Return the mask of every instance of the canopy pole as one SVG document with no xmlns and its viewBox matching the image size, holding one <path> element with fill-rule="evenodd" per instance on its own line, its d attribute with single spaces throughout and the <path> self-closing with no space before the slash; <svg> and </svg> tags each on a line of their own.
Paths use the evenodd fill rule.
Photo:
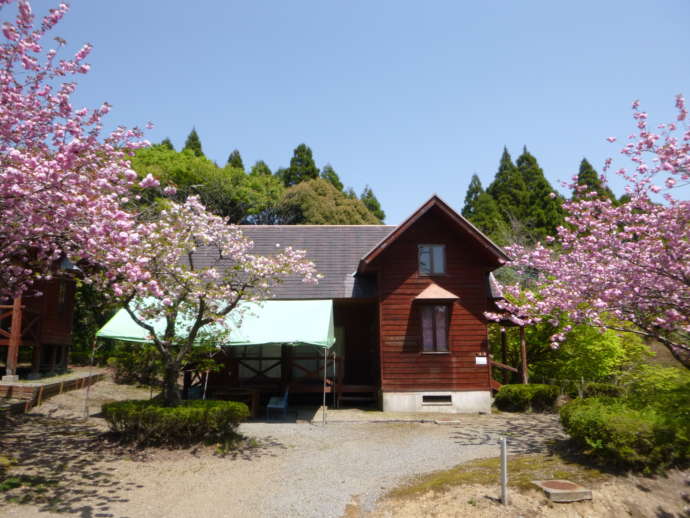
<svg viewBox="0 0 690 518">
<path fill-rule="evenodd" d="M 324 347 L 324 369 L 323 392 L 323 423 L 325 426 L 327 422 L 326 413 L 326 388 L 327 366 L 327 349 L 328 348 Z"/>
</svg>

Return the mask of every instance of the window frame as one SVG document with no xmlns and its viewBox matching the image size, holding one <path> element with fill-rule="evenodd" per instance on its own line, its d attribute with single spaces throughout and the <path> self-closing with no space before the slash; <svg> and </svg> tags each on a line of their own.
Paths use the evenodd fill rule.
<svg viewBox="0 0 690 518">
<path fill-rule="evenodd" d="M 447 269 L 446 244 L 439 244 L 423 243 L 418 245 L 418 265 L 417 272 L 419 276 L 427 277 L 436 276 L 441 276 L 446 275 Z M 430 273 L 423 273 L 421 270 L 421 258 L 423 247 L 429 248 L 430 252 Z M 443 260 L 443 271 L 435 271 L 433 247 L 441 248 Z"/>
<path fill-rule="evenodd" d="M 428 354 L 432 355 L 439 354 L 450 354 L 450 324 L 452 304 L 438 301 L 430 301 L 418 304 L 420 335 L 419 341 L 421 354 Z M 439 350 L 439 346 L 437 342 L 437 328 L 434 308 L 440 306 L 445 308 L 445 321 L 444 325 L 445 341 L 445 349 Z M 428 350 L 425 348 L 424 335 L 424 308 L 431 308 L 432 336 L 433 341 L 432 348 Z"/>
</svg>

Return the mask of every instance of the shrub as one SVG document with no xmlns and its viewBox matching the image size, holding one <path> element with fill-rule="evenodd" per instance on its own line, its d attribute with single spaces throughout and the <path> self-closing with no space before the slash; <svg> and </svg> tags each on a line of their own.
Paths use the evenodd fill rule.
<svg viewBox="0 0 690 518">
<path fill-rule="evenodd" d="M 622 387 L 612 384 L 591 382 L 584 385 L 583 395 L 585 398 L 596 397 L 621 397 L 624 392 Z"/>
<path fill-rule="evenodd" d="M 510 411 L 548 411 L 553 410 L 555 402 L 559 395 L 559 387 L 551 385 L 537 384 L 503 385 L 496 395 L 494 402 L 499 410 Z"/>
<path fill-rule="evenodd" d="M 179 406 L 167 407 L 158 401 L 148 401 L 128 400 L 103 404 L 103 414 L 112 431 L 124 441 L 134 443 L 140 446 L 184 446 L 201 442 L 225 442 L 235 437 L 237 427 L 241 421 L 249 416 L 248 407 L 243 403 L 228 401 L 211 401 L 205 400 L 183 401 Z"/>
<path fill-rule="evenodd" d="M 117 383 L 139 383 L 147 385 L 156 385 L 162 377 L 163 366 L 152 344 L 141 343 L 121 342 L 117 341 L 107 361 L 108 366 L 114 368 L 114 381 Z"/>
<path fill-rule="evenodd" d="M 690 431 L 687 420 L 681 416 L 666 414 L 653 407 L 634 408 L 625 400 L 601 397 L 576 400 L 565 405 L 560 412 L 560 418 L 565 430 L 580 447 L 597 459 L 610 465 L 648 472 L 658 471 L 673 465 L 686 465 L 690 459 Z"/>
</svg>

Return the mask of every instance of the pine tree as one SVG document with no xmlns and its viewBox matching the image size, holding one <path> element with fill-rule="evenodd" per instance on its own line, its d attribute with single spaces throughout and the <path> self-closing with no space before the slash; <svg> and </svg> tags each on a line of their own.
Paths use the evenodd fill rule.
<svg viewBox="0 0 690 518">
<path fill-rule="evenodd" d="M 526 201 L 520 220 L 526 225 L 535 240 L 543 241 L 547 235 L 555 235 L 556 229 L 563 221 L 563 212 L 561 207 L 562 199 L 555 192 L 553 188 L 546 178 L 537 160 L 525 147 L 515 163 L 524 182 L 527 194 Z"/>
<path fill-rule="evenodd" d="M 285 186 L 291 186 L 307 180 L 315 179 L 319 177 L 319 170 L 316 165 L 313 158 L 311 149 L 306 144 L 302 143 L 295 148 L 290 162 L 290 166 L 283 172 L 282 176 Z"/>
<path fill-rule="evenodd" d="M 190 150 L 195 156 L 200 157 L 204 156 L 202 149 L 202 145 L 199 137 L 194 127 L 187 138 L 184 146 L 183 150 Z"/>
<path fill-rule="evenodd" d="M 510 225 L 512 220 L 523 220 L 526 215 L 526 210 L 528 198 L 528 194 L 524 179 L 513 162 L 508 150 L 504 147 L 498 170 L 493 181 L 485 191 L 494 199 L 505 222 Z"/>
<path fill-rule="evenodd" d="M 322 178 L 330 182 L 337 190 L 342 191 L 344 186 L 340 179 L 338 175 L 330 164 L 326 164 L 323 168 L 320 175 Z"/>
<path fill-rule="evenodd" d="M 491 195 L 486 192 L 481 192 L 477 197 L 473 204 L 474 214 L 468 218 L 470 222 L 482 231 L 486 235 L 499 245 L 508 245 L 509 227 L 502 217 L 497 204 Z"/>
<path fill-rule="evenodd" d="M 172 151 L 176 151 L 175 150 L 174 146 L 171 140 L 167 137 L 161 141 L 160 146 L 161 146 Z"/>
<path fill-rule="evenodd" d="M 268 176 L 273 175 L 268 165 L 264 161 L 260 160 L 254 164 L 251 168 L 250 174 L 256 176 Z"/>
<path fill-rule="evenodd" d="M 479 178 L 475 173 L 471 179 L 466 195 L 463 209 L 462 210 L 462 215 L 470 221 L 476 213 L 476 203 L 478 198 L 484 191 Z"/>
<path fill-rule="evenodd" d="M 367 185 L 364 189 L 360 197 L 360 200 L 375 217 L 382 222 L 385 220 L 385 212 L 381 208 L 380 203 L 374 194 L 372 189 Z"/>
<path fill-rule="evenodd" d="M 239 150 L 235 149 L 230 154 L 227 161 L 227 165 L 234 168 L 244 170 L 244 165 Z"/>
<path fill-rule="evenodd" d="M 613 193 L 602 181 L 599 175 L 586 158 L 583 158 L 580 164 L 579 171 L 577 178 L 577 184 L 581 189 L 573 191 L 573 199 L 580 199 L 587 198 L 586 194 L 589 192 L 597 192 L 597 198 L 603 199 L 607 198 L 617 203 L 617 201 Z"/>
</svg>

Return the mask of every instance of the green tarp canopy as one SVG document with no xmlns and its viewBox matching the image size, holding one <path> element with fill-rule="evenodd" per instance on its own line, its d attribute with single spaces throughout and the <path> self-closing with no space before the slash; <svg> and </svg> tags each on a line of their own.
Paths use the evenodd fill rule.
<svg viewBox="0 0 690 518">
<path fill-rule="evenodd" d="M 240 302 L 237 308 L 229 313 L 226 319 L 230 333 L 226 334 L 221 333 L 222 341 L 218 346 L 244 346 L 278 344 L 301 345 L 307 344 L 329 349 L 335 342 L 332 300 L 271 300 L 259 302 Z M 97 337 L 137 342 L 153 342 L 149 337 L 149 332 L 137 324 L 123 307 L 97 332 Z M 165 324 L 164 319 L 152 323 L 155 330 L 163 332 Z"/>
</svg>

